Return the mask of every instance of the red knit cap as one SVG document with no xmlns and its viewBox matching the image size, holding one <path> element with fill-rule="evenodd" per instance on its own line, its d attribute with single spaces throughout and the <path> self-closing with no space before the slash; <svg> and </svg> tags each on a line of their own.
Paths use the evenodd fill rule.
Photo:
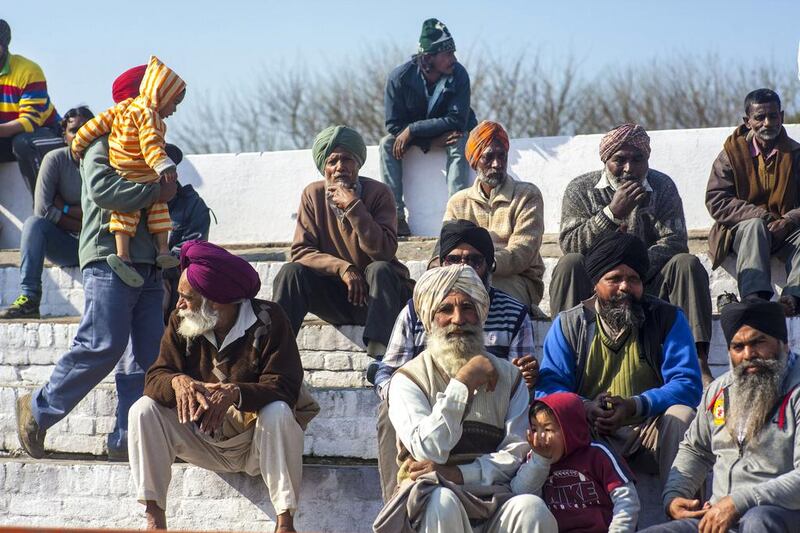
<svg viewBox="0 0 800 533">
<path fill-rule="evenodd" d="M 144 76 L 147 65 L 142 65 L 131 68 L 115 79 L 112 85 L 112 97 L 115 103 L 118 103 L 129 98 L 134 98 L 139 95 L 139 91 L 140 85 Z"/>
</svg>

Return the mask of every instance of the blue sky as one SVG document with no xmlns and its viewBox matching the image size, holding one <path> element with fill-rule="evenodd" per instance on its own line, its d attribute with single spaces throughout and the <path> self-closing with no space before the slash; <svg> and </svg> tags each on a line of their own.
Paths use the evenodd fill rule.
<svg viewBox="0 0 800 533">
<path fill-rule="evenodd" d="M 144 63 L 153 52 L 175 69 L 188 83 L 187 103 L 196 94 L 222 91 L 247 82 L 264 66 L 307 64 L 312 68 L 331 62 L 351 61 L 377 43 L 395 43 L 414 53 L 422 20 L 434 16 L 444 21 L 452 32 L 462 57 L 473 51 L 489 50 L 514 53 L 524 50 L 540 54 L 550 64 L 559 64 L 571 54 L 580 61 L 581 73 L 592 74 L 603 68 L 690 53 L 717 53 L 722 61 L 750 65 L 763 58 L 795 67 L 800 36 L 800 0 L 632 0 L 610 1 L 584 0 L 442 1 L 356 2 L 281 1 L 137 0 L 133 3 L 87 0 L 80 2 L 41 0 L 33 10 L 20 0 L 5 0 L 0 15 L 12 24 L 12 50 L 38 62 L 44 69 L 54 102 L 61 112 L 79 103 L 88 104 L 97 112 L 111 105 L 110 86 L 115 76 L 130 66 Z"/>
</svg>

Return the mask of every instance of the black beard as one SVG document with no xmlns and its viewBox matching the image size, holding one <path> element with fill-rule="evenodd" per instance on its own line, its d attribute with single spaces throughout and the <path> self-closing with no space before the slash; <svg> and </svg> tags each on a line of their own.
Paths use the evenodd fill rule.
<svg viewBox="0 0 800 533">
<path fill-rule="evenodd" d="M 612 334 L 617 334 L 635 327 L 638 328 L 644 324 L 645 318 L 644 310 L 640 302 L 630 295 L 622 293 L 608 300 L 603 300 L 598 297 L 599 313 L 604 325 L 610 329 Z"/>
</svg>

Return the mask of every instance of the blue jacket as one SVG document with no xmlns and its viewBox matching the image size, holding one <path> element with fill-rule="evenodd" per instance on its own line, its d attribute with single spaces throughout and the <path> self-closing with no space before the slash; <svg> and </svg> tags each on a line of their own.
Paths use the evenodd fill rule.
<svg viewBox="0 0 800 533">
<path fill-rule="evenodd" d="M 641 405 L 640 415 L 648 417 L 660 415 L 673 405 L 680 404 L 695 408 L 699 403 L 702 392 L 702 382 L 695 344 L 690 328 L 682 310 L 654 297 L 645 296 L 642 301 L 645 311 L 645 322 L 640 331 L 640 342 L 646 359 L 659 373 L 662 385 L 644 392 L 638 398 L 637 405 Z M 562 391 L 577 393 L 583 380 L 591 378 L 584 375 L 586 356 L 595 334 L 596 316 L 593 306 L 582 304 L 559 314 L 553 322 L 544 340 L 544 353 L 535 397 Z"/>
<path fill-rule="evenodd" d="M 448 131 L 457 131 L 468 132 L 478 124 L 470 104 L 470 80 L 466 69 L 459 63 L 455 64 L 454 71 L 445 83 L 444 89 L 435 102 L 429 115 L 425 82 L 417 62 L 413 59 L 395 68 L 389 75 L 385 91 L 385 121 L 387 132 L 396 136 L 408 126 L 414 139 L 413 143 L 427 151 L 430 145 L 430 140 Z"/>
<path fill-rule="evenodd" d="M 173 254 L 179 255 L 181 245 L 185 242 L 196 239 L 207 240 L 210 226 L 210 211 L 203 200 L 191 185 L 179 185 L 176 194 L 168 204 L 169 212 L 173 228 L 169 235 L 168 245 Z"/>
</svg>

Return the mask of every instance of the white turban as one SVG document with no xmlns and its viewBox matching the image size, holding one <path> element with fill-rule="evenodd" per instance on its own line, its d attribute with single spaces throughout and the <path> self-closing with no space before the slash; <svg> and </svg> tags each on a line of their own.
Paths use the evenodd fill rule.
<svg viewBox="0 0 800 533">
<path fill-rule="evenodd" d="M 426 332 L 430 333 L 434 315 L 439 306 L 451 291 L 456 290 L 463 292 L 473 300 L 481 325 L 483 325 L 487 317 L 490 302 L 489 297 L 483 282 L 472 267 L 462 264 L 449 265 L 427 271 L 416 283 L 413 293 L 414 308 L 423 325 Z"/>
</svg>

